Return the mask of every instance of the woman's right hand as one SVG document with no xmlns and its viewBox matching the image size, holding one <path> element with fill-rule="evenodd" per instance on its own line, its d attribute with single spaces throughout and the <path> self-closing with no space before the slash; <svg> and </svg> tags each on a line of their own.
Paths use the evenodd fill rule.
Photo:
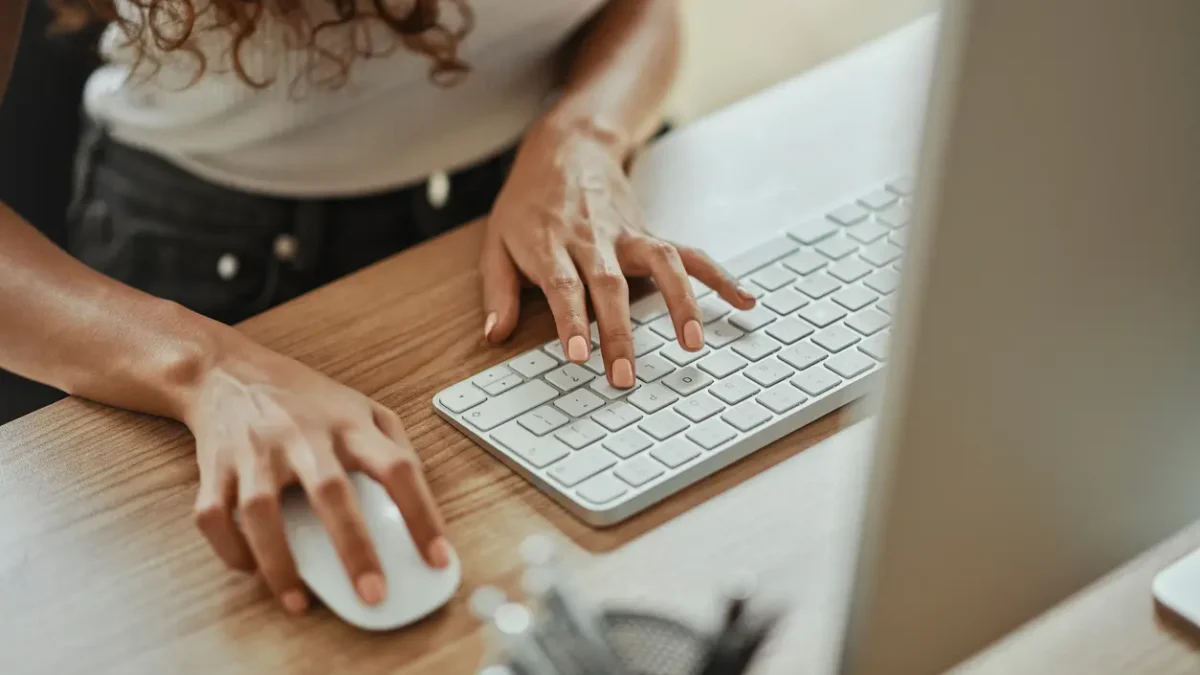
<svg viewBox="0 0 1200 675">
<path fill-rule="evenodd" d="M 308 608 L 308 598 L 286 541 L 280 499 L 282 489 L 298 482 L 327 529 L 353 585 L 364 602 L 378 605 L 388 591 L 381 566 L 367 531 L 347 472 L 362 471 L 384 487 L 398 506 L 420 552 L 429 564 L 440 569 L 450 563 L 443 523 L 401 421 L 391 410 L 307 367 L 238 336 L 204 370 L 181 415 L 195 437 L 201 481 L 195 508 L 196 524 L 221 559 L 233 569 L 258 571 L 288 613 L 299 614 Z"/>
</svg>

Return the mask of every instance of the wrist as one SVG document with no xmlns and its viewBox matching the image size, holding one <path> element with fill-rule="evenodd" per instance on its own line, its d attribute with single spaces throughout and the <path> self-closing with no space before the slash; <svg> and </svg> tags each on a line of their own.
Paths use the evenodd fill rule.
<svg viewBox="0 0 1200 675">
<path fill-rule="evenodd" d="M 632 136 L 617 125 L 605 120 L 603 116 L 580 109 L 580 106 L 568 99 L 563 99 L 543 116 L 531 131 L 530 137 L 550 136 L 559 142 L 584 141 L 595 144 L 603 148 L 620 163 L 624 164 L 633 151 Z"/>
</svg>

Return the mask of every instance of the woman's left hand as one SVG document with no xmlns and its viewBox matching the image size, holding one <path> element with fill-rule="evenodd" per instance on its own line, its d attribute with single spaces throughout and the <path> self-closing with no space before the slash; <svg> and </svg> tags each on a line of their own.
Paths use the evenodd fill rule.
<svg viewBox="0 0 1200 675">
<path fill-rule="evenodd" d="M 481 262 L 486 319 L 485 338 L 500 343 L 512 333 L 518 320 L 522 275 L 546 293 L 564 351 L 572 362 L 583 363 L 590 357 L 591 339 L 585 294 L 590 294 L 599 329 L 600 343 L 609 382 L 618 389 L 632 387 L 636 380 L 627 277 L 652 277 L 665 298 L 681 347 L 698 352 L 704 345 L 703 320 L 688 279 L 693 276 L 739 310 L 754 307 L 755 299 L 702 251 L 661 240 L 647 232 L 634 191 L 624 171 L 618 144 L 594 129 L 559 128 L 543 123 L 528 134 L 486 224 L 487 233 Z"/>
</svg>

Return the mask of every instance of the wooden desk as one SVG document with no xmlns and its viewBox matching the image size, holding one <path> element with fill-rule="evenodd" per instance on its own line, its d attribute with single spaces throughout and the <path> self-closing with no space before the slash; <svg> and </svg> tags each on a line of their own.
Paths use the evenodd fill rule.
<svg viewBox="0 0 1200 675">
<path fill-rule="evenodd" d="M 226 572 L 192 526 L 190 511 L 197 482 L 191 437 L 178 425 L 72 399 L 0 428 L 0 673 L 387 673 L 453 675 L 472 672 L 483 650 L 479 632 L 464 606 L 467 592 L 480 583 L 516 588 L 519 570 L 514 548 L 527 533 L 557 530 L 573 543 L 574 564 L 593 595 L 613 603 L 650 603 L 701 622 L 714 614 L 714 590 L 733 568 L 751 571 L 793 611 L 761 674 L 829 673 L 837 657 L 870 425 L 827 438 L 853 420 L 852 412 L 837 412 L 616 528 L 597 532 L 581 524 L 433 415 L 429 401 L 436 390 L 552 337 L 550 318 L 541 303 L 533 302 L 512 345 L 492 350 L 481 344 L 476 228 L 466 228 L 244 323 L 245 333 L 364 392 L 401 414 L 421 455 L 464 566 L 464 589 L 443 611 L 408 630 L 380 635 L 358 632 L 320 608 L 297 620 L 283 616 L 256 579 Z M 776 229 L 787 215 L 818 206 L 818 198 L 863 185 L 851 164 L 871 178 L 894 167 L 895 129 L 904 121 L 867 119 L 893 107 L 869 104 L 909 85 L 900 71 L 915 58 L 906 45 L 912 33 L 872 48 L 872 58 L 854 57 L 673 136 L 663 146 L 674 151 L 649 156 L 641 181 L 651 219 L 662 232 L 725 252 L 745 243 L 747 228 Z M 1197 643 L 1159 620 L 1149 600 L 1149 578 L 1168 561 L 1200 543 L 1199 525 L 988 651 L 972 667 L 987 673 L 1197 673 Z M 824 157 L 854 147 L 857 161 L 815 165 L 803 156 Z M 800 114 L 828 122 L 829 128 L 793 124 Z M 686 174 L 686 185 L 663 183 L 662 176 Z"/>
</svg>

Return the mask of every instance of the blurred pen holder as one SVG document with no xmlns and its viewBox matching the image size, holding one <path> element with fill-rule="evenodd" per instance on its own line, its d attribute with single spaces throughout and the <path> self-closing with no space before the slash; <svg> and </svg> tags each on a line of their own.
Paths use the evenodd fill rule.
<svg viewBox="0 0 1200 675">
<path fill-rule="evenodd" d="M 609 610 L 602 612 L 609 641 L 631 675 L 692 675 L 697 672 L 710 644 L 708 636 L 676 620 L 664 616 L 629 610 Z"/>
</svg>

